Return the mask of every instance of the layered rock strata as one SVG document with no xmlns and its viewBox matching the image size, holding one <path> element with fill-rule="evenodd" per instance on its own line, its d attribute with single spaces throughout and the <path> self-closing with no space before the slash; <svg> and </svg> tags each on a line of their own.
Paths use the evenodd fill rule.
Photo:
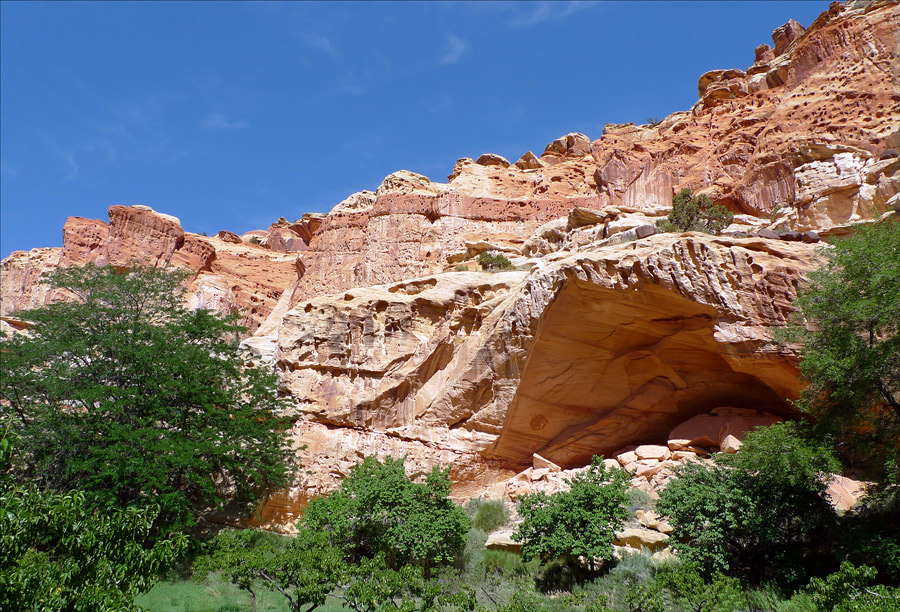
<svg viewBox="0 0 900 612">
<path fill-rule="evenodd" d="M 277 335 L 266 339 L 272 348 L 256 350 L 271 357 L 296 408 L 295 443 L 316 450 L 305 459 L 296 495 L 325 491 L 350 470 L 362 448 L 380 455 L 407 454 L 415 466 L 452 465 L 456 495 L 488 494 L 511 497 L 507 481 L 532 464 L 534 453 L 563 469 L 585 465 L 593 454 L 611 456 L 627 444 L 667 444 L 672 430 L 689 419 L 724 405 L 781 417 L 794 415 L 788 403 L 801 389 L 791 351 L 772 342 L 770 328 L 785 323 L 804 274 L 817 265 L 816 245 L 778 240 L 663 234 L 614 245 L 589 244 L 579 252 L 562 251 L 522 263 L 529 269 L 498 273 L 456 272 L 314 298 L 287 313 Z"/>
<path fill-rule="evenodd" d="M 238 236 L 225 231 L 213 239 L 183 231 L 178 220 L 143 207 L 111 207 L 109 223 L 72 217 L 64 226 L 64 248 L 15 253 L 0 263 L 0 315 L 60 298 L 35 281 L 55 266 L 87 263 L 173 265 L 191 270 L 190 306 L 242 311 L 253 334 L 245 345 L 281 374 L 283 391 L 293 399 L 294 437 L 303 466 L 293 487 L 274 496 L 262 514 L 274 523 L 290 521 L 308 496 L 330 490 L 362 454 L 405 455 L 413 472 L 452 463 L 455 495 L 515 496 L 523 484 L 551 482 L 553 470 L 578 469 L 596 452 L 619 460 L 646 445 L 668 449 L 672 457 L 635 458 L 634 474 L 649 491 L 662 485 L 672 462 L 739 446 L 742 430 L 677 438 L 724 406 L 767 420 L 792 416 L 789 402 L 800 390 L 793 351 L 771 342 L 771 328 L 783 324 L 806 273 L 818 265 L 817 239 L 851 231 L 853 225 L 900 209 L 900 5 L 878 0 L 833 5 L 806 29 L 793 21 L 773 32 L 773 44 L 757 47 L 752 67 L 715 69 L 699 77 L 697 105 L 650 125 L 607 125 L 599 140 L 574 132 L 547 144 L 540 156 L 528 151 L 515 164 L 495 154 L 459 158 L 445 184 L 406 170 L 389 175 L 376 190 L 355 193 L 329 211 Z M 725 236 L 654 235 L 655 222 L 670 209 L 673 194 L 688 186 L 737 213 Z M 503 252 L 518 269 L 491 275 L 477 271 L 476 256 L 485 251 Z"/>
<path fill-rule="evenodd" d="M 61 297 L 40 282 L 41 276 L 59 266 L 75 266 L 90 263 L 126 268 L 134 264 L 157 266 L 171 265 L 194 273 L 188 284 L 189 307 L 214 309 L 225 314 L 240 313 L 240 322 L 252 331 L 257 330 L 274 311 L 286 291 L 288 300 L 302 273 L 301 264 L 295 254 L 273 251 L 227 235 L 212 238 L 184 232 L 178 219 L 143 206 L 112 206 L 109 210 L 109 222 L 75 217 L 68 218 L 63 230 L 63 247 L 14 253 L 0 264 L 0 315 L 10 315 L 21 309 L 36 307 Z"/>
</svg>

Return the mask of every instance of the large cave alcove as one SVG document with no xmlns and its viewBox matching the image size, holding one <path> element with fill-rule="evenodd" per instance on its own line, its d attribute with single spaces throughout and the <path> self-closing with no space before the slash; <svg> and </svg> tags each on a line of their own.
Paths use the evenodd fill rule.
<svg viewBox="0 0 900 612">
<path fill-rule="evenodd" d="M 507 412 L 505 425 L 491 452 L 496 458 L 519 465 L 530 464 L 535 452 L 567 469 L 587 464 L 594 453 L 608 456 L 628 444 L 665 443 L 669 431 L 685 420 L 721 406 L 755 409 L 786 417 L 796 414 L 784 397 L 795 397 L 800 388 L 794 361 L 780 354 L 746 355 L 754 346 L 719 343 L 714 335 L 719 313 L 711 306 L 695 302 L 658 285 L 648 284 L 637 290 L 615 290 L 577 279 L 569 279 L 543 314 L 515 396 Z"/>
</svg>

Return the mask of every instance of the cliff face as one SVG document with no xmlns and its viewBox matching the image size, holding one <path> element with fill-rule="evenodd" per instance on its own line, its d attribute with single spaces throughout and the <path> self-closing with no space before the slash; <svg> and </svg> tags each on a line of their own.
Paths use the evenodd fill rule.
<svg viewBox="0 0 900 612">
<path fill-rule="evenodd" d="M 546 479 L 546 470 L 578 469 L 594 454 L 619 457 L 646 489 L 661 486 L 670 463 L 716 448 L 734 448 L 751 423 L 792 416 L 789 402 L 801 391 L 793 352 L 772 342 L 771 329 L 784 323 L 806 273 L 819 264 L 818 237 L 848 232 L 851 224 L 892 213 L 900 201 L 900 8 L 896 2 L 835 4 L 806 29 L 793 21 L 773 32 L 773 46 L 760 45 L 750 68 L 713 70 L 699 77 L 697 105 L 652 125 L 608 125 L 597 141 L 573 132 L 547 145 L 541 156 L 528 152 L 514 163 L 492 154 L 458 160 L 445 184 L 405 170 L 392 174 L 375 190 L 353 194 L 326 214 L 276 222 L 266 231 L 206 237 L 184 232 L 178 220 L 143 207 L 111 206 L 107 222 L 70 217 L 64 228 L 64 247 L 15 253 L 2 262 L 0 315 L 58 299 L 36 280 L 57 265 L 141 263 L 178 266 L 195 272 L 189 286 L 191 305 L 228 312 L 240 309 L 252 334 L 244 344 L 281 375 L 283 391 L 293 399 L 294 436 L 302 466 L 294 486 L 271 497 L 262 514 L 272 523 L 288 522 L 309 496 L 329 490 L 365 454 L 407 454 L 409 469 L 422 474 L 433 465 L 452 465 L 455 495 L 516 495 Z M 687 186 L 736 212 L 735 221 L 720 238 L 697 234 L 655 234 L 654 222 L 669 211 L 673 194 Z M 483 251 L 503 251 L 518 267 L 513 272 L 479 273 L 474 259 Z M 692 441 L 672 435 L 724 418 L 732 419 Z"/>
</svg>

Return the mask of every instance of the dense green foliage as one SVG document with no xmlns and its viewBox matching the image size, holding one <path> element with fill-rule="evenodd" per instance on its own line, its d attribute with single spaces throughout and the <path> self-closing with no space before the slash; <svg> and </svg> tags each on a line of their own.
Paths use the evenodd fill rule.
<svg viewBox="0 0 900 612">
<path fill-rule="evenodd" d="M 878 573 L 875 569 L 865 565 L 858 567 L 845 561 L 841 566 L 839 571 L 823 579 L 813 578 L 810 582 L 808 589 L 812 594 L 812 598 L 819 610 L 831 612 L 897 612 L 900 608 L 900 588 L 887 587 L 883 585 L 871 585 Z"/>
<path fill-rule="evenodd" d="M 229 320 L 206 310 L 188 311 L 184 306 L 183 275 L 160 269 L 136 267 L 127 272 L 90 265 L 83 268 L 58 268 L 49 279 L 52 286 L 64 290 L 71 299 L 18 315 L 35 323 L 29 333 L 4 342 L 0 394 L 5 403 L 2 420 L 21 431 L 22 460 L 17 467 L 19 476 L 51 492 L 84 491 L 84 504 L 100 509 L 157 506 L 156 527 L 183 528 L 192 525 L 203 511 L 232 499 L 251 503 L 263 489 L 285 483 L 287 452 L 273 412 L 279 408 L 273 376 L 243 365 L 235 337 L 239 329 Z"/>
<path fill-rule="evenodd" d="M 720 205 L 714 205 L 709 196 L 702 194 L 694 196 L 692 189 L 686 188 L 673 196 L 673 207 L 667 218 L 657 222 L 657 227 L 664 232 L 673 232 L 696 231 L 714 234 L 719 234 L 733 221 L 733 213 Z"/>
<path fill-rule="evenodd" d="M 463 509 L 449 499 L 450 488 L 449 471 L 433 470 L 422 483 L 414 483 L 405 474 L 404 459 L 387 458 L 382 464 L 374 457 L 368 457 L 354 467 L 335 492 L 311 501 L 304 513 L 302 524 L 304 528 L 328 533 L 334 543 L 356 560 L 384 554 L 390 567 L 399 567 L 406 564 L 422 565 L 427 570 L 435 566 L 453 562 L 465 546 L 465 536 L 471 524 Z"/>
<path fill-rule="evenodd" d="M 483 270 L 511 270 L 514 266 L 506 256 L 500 253 L 486 252 L 481 253 L 478 257 L 477 261 L 479 265 L 481 265 Z"/>
<path fill-rule="evenodd" d="M 327 597 L 340 599 L 357 612 L 387 609 L 408 610 L 471 610 L 475 605 L 474 595 L 469 588 L 455 586 L 431 577 L 433 567 L 454 561 L 463 549 L 470 522 L 464 511 L 450 500 L 448 472 L 434 469 L 423 483 L 414 483 L 405 474 L 404 459 L 388 459 L 383 463 L 369 456 L 351 471 L 338 490 L 310 502 L 298 527 L 298 535 L 281 550 L 252 531 L 222 532 L 215 538 L 213 552 L 197 566 L 204 571 L 221 570 L 225 578 L 250 593 L 254 602 L 259 586 L 280 592 L 288 601 L 292 611 L 308 612 L 326 604 Z"/>
<path fill-rule="evenodd" d="M 83 492 L 75 491 L 60 494 L 44 492 L 31 485 L 18 485 L 8 472 L 13 452 L 9 438 L 0 441 L 0 610 L 119 611 L 134 610 L 134 596 L 151 588 L 158 578 L 185 549 L 185 537 L 177 536 L 161 540 L 150 537 L 151 526 L 158 510 L 152 506 L 95 513 L 88 508 Z"/>
<path fill-rule="evenodd" d="M 592 570 L 596 559 L 607 560 L 612 558 L 612 542 L 615 537 L 615 531 L 621 527 L 626 516 L 626 472 L 617 468 L 607 468 L 601 458 L 595 456 L 586 470 L 567 481 L 571 490 L 550 495 L 541 492 L 522 496 L 520 500 L 519 512 L 523 520 L 512 538 L 523 543 L 522 554 L 525 560 L 538 556 L 543 562 L 558 558 L 584 559 Z"/>
<path fill-rule="evenodd" d="M 827 534 L 836 517 L 824 496 L 829 474 L 837 470 L 838 464 L 826 450 L 800 436 L 796 424 L 785 423 L 754 431 L 748 434 L 740 451 L 736 455 L 718 454 L 712 467 L 699 464 L 688 464 L 679 470 L 657 502 L 657 509 L 669 517 L 674 529 L 671 537 L 680 557 L 699 566 L 708 575 L 717 571 L 740 577 L 753 585 L 775 579 L 788 589 L 801 586 L 817 569 L 816 547 L 828 541 Z"/>
<path fill-rule="evenodd" d="M 792 338 L 803 343 L 800 370 L 810 385 L 802 396 L 800 405 L 818 418 L 818 434 L 838 442 L 844 458 L 872 467 L 875 477 L 900 484 L 900 221 L 887 220 L 867 227 L 862 225 L 853 236 L 836 241 L 833 247 L 824 251 L 827 261 L 824 267 L 810 275 L 810 287 L 798 295 L 795 305 L 802 317 L 802 324 L 792 328 Z"/>
<path fill-rule="evenodd" d="M 486 500 L 478 498 L 474 498 L 467 503 L 465 509 L 471 520 L 473 527 L 487 534 L 491 533 L 504 526 L 509 522 L 509 511 L 504 500 Z"/>
</svg>

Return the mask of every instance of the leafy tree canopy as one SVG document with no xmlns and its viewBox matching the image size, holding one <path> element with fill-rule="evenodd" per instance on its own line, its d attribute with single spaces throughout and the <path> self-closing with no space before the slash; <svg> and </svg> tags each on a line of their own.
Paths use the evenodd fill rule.
<svg viewBox="0 0 900 612">
<path fill-rule="evenodd" d="M 800 586 L 808 577 L 802 572 L 816 570 L 815 563 L 810 563 L 815 547 L 829 539 L 822 537 L 833 523 L 834 513 L 824 496 L 830 474 L 840 466 L 829 452 L 801 436 L 795 423 L 782 423 L 748 433 L 741 450 L 735 455 L 717 454 L 713 466 L 691 463 L 677 469 L 677 478 L 671 480 L 657 503 L 657 509 L 670 518 L 673 528 L 671 540 L 680 557 L 702 569 L 705 573 L 724 572 L 756 584 L 771 579 L 779 580 L 786 587 Z"/>
<path fill-rule="evenodd" d="M 900 588 L 881 585 L 871 585 L 876 576 L 877 572 L 874 568 L 864 565 L 857 567 L 846 561 L 841 564 L 839 571 L 823 579 L 813 577 L 808 587 L 817 608 L 822 612 L 896 612 L 900 607 Z"/>
<path fill-rule="evenodd" d="M 513 264 L 511 262 L 506 256 L 501 253 L 485 252 L 480 253 L 477 260 L 484 270 L 510 270 L 514 268 Z"/>
<path fill-rule="evenodd" d="M 136 267 L 126 272 L 90 265 L 82 268 L 58 268 L 48 280 L 51 285 L 66 290 L 71 299 L 18 315 L 35 323 L 28 333 L 2 342 L 4 368 L 0 372 L 0 397 L 3 401 L 2 419 L 21 430 L 19 474 L 42 488 L 60 492 L 83 490 L 87 507 L 118 508 L 158 505 L 157 527 L 189 527 L 205 509 L 235 499 L 251 502 L 262 489 L 286 483 L 287 450 L 274 413 L 281 406 L 275 395 L 275 376 L 243 366 L 236 339 L 240 328 L 214 312 L 184 308 L 183 274 L 160 269 Z"/>
<path fill-rule="evenodd" d="M 673 207 L 667 218 L 657 222 L 657 226 L 661 231 L 670 232 L 697 231 L 706 233 L 719 234 L 733 221 L 733 213 L 720 205 L 714 205 L 710 197 L 704 194 L 695 196 L 690 188 L 685 188 L 673 197 Z"/>
<path fill-rule="evenodd" d="M 19 486 L 7 471 L 11 460 L 12 446 L 8 438 L 0 441 L 0 610 L 108 610 L 125 611 L 136 610 L 133 597 L 148 590 L 185 549 L 185 537 L 178 535 L 162 540 L 151 538 L 151 527 L 158 509 L 154 507 L 115 509 L 100 513 L 92 512 L 85 502 L 85 495 L 77 490 L 60 494 L 44 492 L 31 485 Z"/>
<path fill-rule="evenodd" d="M 868 464 L 879 479 L 900 484 L 900 221 L 886 220 L 873 225 L 860 227 L 853 236 L 839 240 L 824 252 L 827 262 L 823 268 L 810 274 L 810 287 L 798 296 L 795 303 L 803 322 L 789 330 L 788 337 L 802 342 L 800 369 L 809 386 L 799 404 L 818 418 L 817 433 L 836 442 L 846 458 Z"/>
<path fill-rule="evenodd" d="M 354 467 L 335 492 L 311 501 L 304 513 L 301 525 L 306 528 L 329 533 L 335 545 L 346 551 L 352 559 L 370 558 L 382 553 L 391 567 L 413 564 L 422 565 L 428 570 L 434 566 L 452 562 L 463 549 L 471 523 L 463 509 L 450 500 L 449 470 L 433 469 L 422 483 L 415 483 L 407 477 L 403 459 L 387 458 L 382 464 L 374 457 L 369 457 Z"/>
<path fill-rule="evenodd" d="M 462 550 L 470 522 L 464 511 L 450 500 L 448 472 L 435 468 L 421 484 L 407 478 L 403 459 L 387 458 L 383 464 L 374 457 L 369 457 L 352 469 L 337 491 L 310 501 L 298 526 L 298 535 L 280 550 L 253 531 L 225 531 L 216 536 L 212 553 L 197 566 L 203 571 L 221 569 L 228 580 L 250 593 L 252 601 L 259 586 L 280 592 L 296 612 L 309 612 L 325 604 L 327 597 L 336 597 L 358 612 L 384 610 L 433 611 L 472 610 L 476 603 L 472 589 L 431 578 L 431 568 L 454 560 Z"/>
<path fill-rule="evenodd" d="M 519 513 L 523 520 L 512 539 L 523 543 L 522 555 L 527 560 L 537 556 L 543 561 L 559 558 L 584 558 L 592 570 L 596 559 L 610 560 L 613 553 L 612 543 L 615 538 L 615 531 L 620 529 L 627 515 L 626 505 L 627 475 L 623 470 L 616 468 L 607 468 L 601 458 L 595 456 L 587 470 L 567 481 L 571 490 L 549 495 L 542 492 L 521 496 L 519 504 Z"/>
</svg>

